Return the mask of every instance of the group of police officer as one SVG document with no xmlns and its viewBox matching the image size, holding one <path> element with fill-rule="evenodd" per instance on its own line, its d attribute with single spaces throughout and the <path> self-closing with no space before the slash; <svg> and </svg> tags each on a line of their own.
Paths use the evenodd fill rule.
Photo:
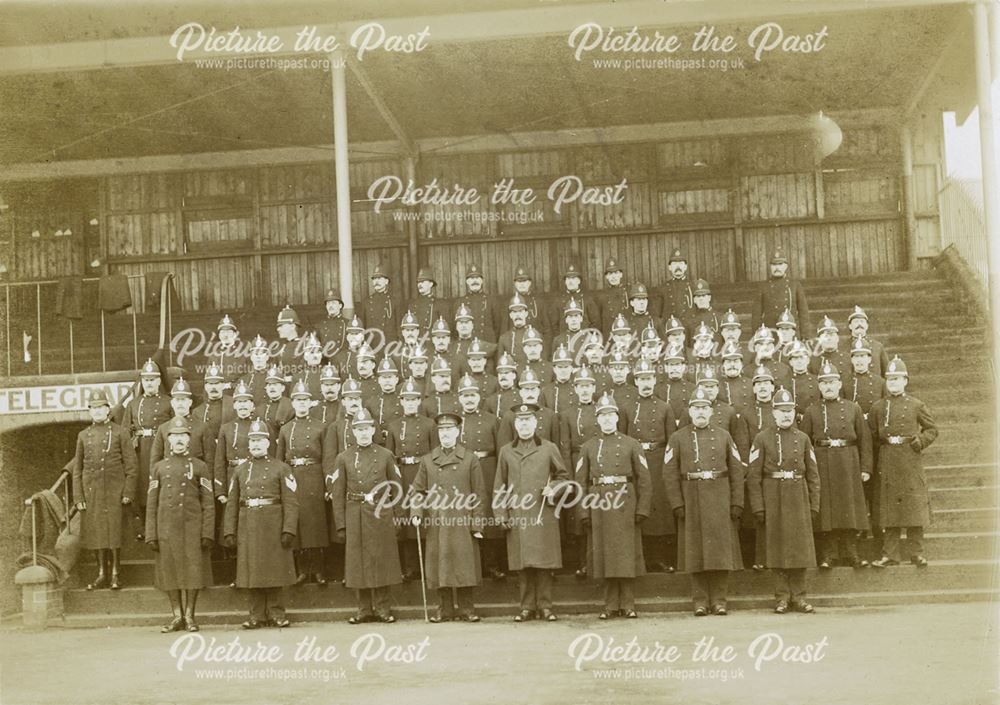
<svg viewBox="0 0 1000 705">
<path fill-rule="evenodd" d="M 813 612 L 805 591 L 806 568 L 888 566 L 907 560 L 925 566 L 921 540 L 929 514 L 920 453 L 938 434 L 925 405 L 906 393 L 907 367 L 868 335 L 868 315 L 857 306 L 847 319 L 849 345 L 828 316 L 808 336 L 808 303 L 800 283 L 787 277 L 787 258 L 778 250 L 754 306 L 752 335 L 746 342 L 738 315 L 714 310 L 708 282 L 690 279 L 684 254 L 675 250 L 668 263 L 669 281 L 655 294 L 640 283 L 625 284 L 621 267 L 612 258 L 605 268 L 606 288 L 592 294 L 581 291 L 582 273 L 567 266 L 559 293 L 537 296 L 527 270 L 518 268 L 504 318 L 477 265 L 466 270 L 467 294 L 452 302 L 436 297 L 434 276 L 421 269 L 416 299 L 398 312 L 385 271 L 376 267 L 361 316 L 344 319 L 342 300 L 329 291 L 326 318 L 307 333 L 289 305 L 277 314 L 278 341 L 243 343 L 233 319 L 224 315 L 204 371 L 204 400 L 193 409 L 193 391 L 183 377 L 164 395 L 160 368 L 150 359 L 140 372 L 140 390 L 125 408 L 120 425 L 109 420 L 108 400 L 97 392 L 90 400 L 93 424 L 79 434 L 73 483 L 77 508 L 83 512 L 82 545 L 98 551 L 98 576 L 87 588 L 118 587 L 124 514 L 140 520 L 138 535 L 156 554 L 156 586 L 168 593 L 173 615 L 163 631 L 196 630 L 197 591 L 212 582 L 211 556 L 236 559 L 235 586 L 250 591 L 250 615 L 243 628 L 287 625 L 281 588 L 310 581 L 326 585 L 328 564 L 342 560 L 344 586 L 357 591 L 358 609 L 349 622 L 391 621 L 390 586 L 419 577 L 439 600 L 431 621 L 476 620 L 473 591 L 483 578 L 517 571 L 521 606 L 515 620 L 555 620 L 551 585 L 566 556 L 577 576 L 603 580 L 606 598 L 599 618 L 636 617 L 634 579 L 648 571 L 690 572 L 695 615 L 726 615 L 728 574 L 747 565 L 776 575 L 775 612 Z M 858 550 L 858 539 L 872 532 L 878 554 L 870 563 Z"/>
</svg>

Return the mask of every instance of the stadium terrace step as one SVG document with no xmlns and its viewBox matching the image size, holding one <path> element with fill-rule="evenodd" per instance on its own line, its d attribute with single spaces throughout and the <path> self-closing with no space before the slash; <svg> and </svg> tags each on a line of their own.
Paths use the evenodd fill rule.
<svg viewBox="0 0 1000 705">
<path fill-rule="evenodd" d="M 857 606 L 927 601 L 930 595 L 946 592 L 951 599 L 990 599 L 997 594 L 993 582 L 998 564 L 991 560 L 933 560 L 924 570 L 907 564 L 880 570 L 837 568 L 827 571 L 809 570 L 810 601 L 827 606 Z M 152 587 L 127 587 L 118 591 L 67 590 L 64 600 L 70 626 L 98 626 L 129 624 L 159 624 L 168 610 L 166 596 Z M 345 619 L 355 611 L 355 593 L 333 582 L 324 588 L 312 585 L 285 589 L 290 618 L 300 621 L 327 621 Z M 690 611 L 690 583 L 687 574 L 650 574 L 637 579 L 636 595 L 644 611 Z M 557 576 L 554 591 L 558 613 L 595 613 L 600 611 L 601 587 L 596 581 L 579 581 L 569 574 Z M 211 587 L 200 592 L 199 607 L 205 623 L 237 623 L 246 618 L 246 597 L 240 591 L 225 587 Z M 763 609 L 773 605 L 773 577 L 769 571 L 742 571 L 733 574 L 730 583 L 731 602 L 744 608 Z M 509 579 L 501 582 L 485 580 L 475 596 L 479 612 L 485 616 L 511 616 L 516 612 L 517 580 Z M 392 588 L 396 614 L 410 619 L 421 615 L 419 583 L 412 582 Z"/>
</svg>

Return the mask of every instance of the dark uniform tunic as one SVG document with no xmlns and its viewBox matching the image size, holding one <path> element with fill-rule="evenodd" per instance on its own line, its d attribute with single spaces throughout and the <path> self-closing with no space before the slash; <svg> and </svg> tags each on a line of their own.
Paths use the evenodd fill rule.
<svg viewBox="0 0 1000 705">
<path fill-rule="evenodd" d="M 619 384 L 612 383 L 604 390 L 612 396 L 617 406 L 621 409 L 630 407 L 638 398 L 638 390 L 631 384 L 627 382 Z"/>
<path fill-rule="evenodd" d="M 489 413 L 478 409 L 471 413 L 462 412 L 462 423 L 459 444 L 478 458 L 486 493 L 486 514 L 488 519 L 493 516 L 493 490 L 497 464 L 499 419 Z M 485 538 L 503 538 L 503 530 L 492 521 L 482 528 Z"/>
<path fill-rule="evenodd" d="M 213 460 L 215 446 L 222 424 L 235 419 L 235 413 L 231 396 L 225 396 L 216 400 L 206 400 L 192 410 L 191 417 L 195 418 L 205 425 L 205 436 L 212 446 Z"/>
<path fill-rule="evenodd" d="M 294 410 L 289 399 L 283 396 L 276 401 L 268 399 L 263 403 L 256 407 L 253 415 L 260 418 L 268 424 L 276 433 L 282 426 L 294 417 Z"/>
<path fill-rule="evenodd" d="M 214 462 L 214 481 L 216 496 L 228 493 L 230 478 L 234 475 L 237 468 L 248 462 L 250 458 L 248 433 L 252 422 L 250 418 L 244 419 L 237 418 L 221 427 L 215 451 Z M 276 436 L 271 437 L 272 444 L 273 449 Z"/>
<path fill-rule="evenodd" d="M 428 333 L 431 327 L 441 316 L 447 321 L 451 319 L 447 301 L 432 294 L 428 296 L 421 295 L 411 301 L 409 307 L 420 327 L 421 334 Z"/>
<path fill-rule="evenodd" d="M 796 322 L 800 331 L 811 330 L 809 322 L 809 309 L 804 289 L 800 282 L 785 277 L 771 278 L 761 285 L 760 297 L 754 301 L 754 318 L 753 329 L 759 328 L 762 324 L 770 328 L 775 328 L 778 320 L 787 307 Z"/>
<path fill-rule="evenodd" d="M 851 373 L 848 377 L 842 393 L 845 397 L 858 403 L 867 418 L 872 405 L 878 400 L 888 396 L 884 379 L 870 372 L 863 374 Z"/>
<path fill-rule="evenodd" d="M 293 339 L 278 339 L 279 349 L 275 357 L 279 368 L 284 378 L 286 385 L 291 383 L 300 373 L 304 366 L 303 355 L 306 340 L 303 335 Z"/>
<path fill-rule="evenodd" d="M 148 487 L 148 480 L 151 468 L 151 452 L 154 438 L 158 428 L 174 415 L 168 396 L 158 394 L 150 396 L 142 395 L 133 399 L 126 405 L 121 425 L 131 434 L 132 444 L 137 454 L 138 468 L 138 483 L 136 487 L 136 500 L 141 505 L 145 505 Z"/>
<path fill-rule="evenodd" d="M 654 388 L 654 394 L 665 401 L 672 407 L 675 417 L 679 420 L 687 406 L 688 401 L 694 389 L 694 383 L 690 380 L 683 377 L 675 380 L 665 376 L 660 376 Z"/>
<path fill-rule="evenodd" d="M 720 387 L 719 398 L 731 406 L 738 410 L 752 402 L 754 396 L 752 380 L 746 377 L 741 376 L 733 378 L 728 376 L 724 376 L 719 379 Z"/>
<path fill-rule="evenodd" d="M 738 570 L 743 567 L 736 524 L 731 519 L 731 508 L 744 506 L 744 467 L 734 443 L 728 432 L 710 424 L 702 430 L 690 425 L 672 435 L 663 456 L 665 485 L 670 511 L 683 507 L 686 516 L 678 522 L 678 566 L 681 571 L 696 572 L 719 570 Z"/>
<path fill-rule="evenodd" d="M 187 456 L 199 459 L 205 462 L 209 468 L 208 473 L 209 480 L 213 480 L 214 458 L 217 435 L 212 438 L 210 429 L 198 418 L 192 414 L 182 419 L 188 430 L 190 438 Z M 153 443 L 150 453 L 150 461 L 153 466 L 170 454 L 169 448 L 168 431 L 173 422 L 173 419 L 160 425 L 153 439 Z M 220 490 L 219 494 L 224 494 Z"/>
<path fill-rule="evenodd" d="M 344 407 L 341 407 L 333 424 L 335 434 L 335 448 L 336 454 L 342 453 L 343 451 L 357 447 L 357 443 L 351 427 L 353 417 L 347 415 Z M 378 444 L 384 437 L 380 427 L 376 422 L 375 427 L 374 443 Z"/>
<path fill-rule="evenodd" d="M 796 374 L 794 372 L 785 379 L 786 388 L 792 395 L 795 401 L 797 419 L 801 419 L 806 410 L 821 398 L 817 379 L 814 374 L 807 372 Z"/>
<path fill-rule="evenodd" d="M 622 283 L 616 287 L 607 286 L 598 293 L 600 304 L 601 319 L 600 323 L 602 332 L 608 335 L 616 317 L 621 314 L 625 316 L 628 310 L 628 301 L 627 286 L 623 279 Z"/>
<path fill-rule="evenodd" d="M 236 468 L 231 477 L 225 512 L 224 536 L 235 535 L 237 540 L 236 586 L 240 588 L 273 588 L 294 584 L 296 577 L 292 549 L 281 547 L 281 533 L 296 534 L 298 522 L 297 482 L 286 464 L 267 456 L 263 458 L 252 458 Z"/>
<path fill-rule="evenodd" d="M 547 329 L 552 335 L 566 332 L 565 311 L 571 299 L 575 300 L 579 307 L 583 309 L 583 320 L 580 328 L 585 328 L 600 326 L 600 306 L 592 297 L 581 290 L 570 292 L 564 290 L 551 297 L 546 306 L 547 312 Z"/>
<path fill-rule="evenodd" d="M 925 404 L 916 398 L 904 393 L 878 400 L 872 406 L 868 416 L 868 427 L 875 438 L 876 500 L 879 527 L 924 527 L 930 523 L 929 500 L 921 455 L 922 451 L 936 439 L 939 431 Z"/>
<path fill-rule="evenodd" d="M 815 451 L 820 481 L 820 512 L 819 525 L 813 527 L 815 531 L 827 532 L 842 529 L 867 530 L 869 526 L 862 473 L 872 473 L 872 446 L 871 435 L 859 406 L 854 402 L 842 399 L 830 401 L 823 399 L 810 406 L 799 425 L 800 429 L 809 436 Z"/>
<path fill-rule="evenodd" d="M 382 428 L 384 433 L 389 423 L 403 417 L 403 411 L 400 399 L 396 392 L 385 393 L 380 391 L 372 401 L 371 408 L 372 413 L 378 427 Z"/>
<path fill-rule="evenodd" d="M 676 524 L 667 498 L 663 472 L 663 455 L 668 440 L 677 428 L 676 420 L 670 406 L 664 401 L 655 396 L 645 397 L 638 396 L 628 407 L 620 407 L 624 418 L 626 434 L 640 443 L 649 469 L 652 486 L 649 518 L 642 523 L 642 534 L 646 536 L 662 536 L 676 533 Z"/>
<path fill-rule="evenodd" d="M 136 496 L 138 471 L 136 454 L 127 430 L 111 421 L 100 424 L 92 424 L 78 434 L 72 472 L 72 486 L 75 504 L 86 503 L 86 509 L 81 512 L 81 547 L 88 549 L 118 549 L 122 544 L 123 511 L 122 498 L 134 500 Z"/>
<path fill-rule="evenodd" d="M 575 399 L 573 404 L 560 414 L 561 430 L 560 435 L 564 442 L 563 451 L 564 463 L 570 468 L 576 468 L 580 460 L 580 456 L 583 446 L 588 440 L 602 434 L 596 420 L 596 404 L 592 401 L 586 404 L 579 403 L 579 399 Z M 579 536 L 586 535 L 583 525 L 584 512 L 578 504 L 570 508 L 570 512 L 567 518 L 567 527 L 570 533 Z M 625 420 L 620 418 L 620 426 Z"/>
<path fill-rule="evenodd" d="M 527 360 L 524 351 L 524 339 L 528 329 L 528 323 L 524 326 L 519 328 L 511 327 L 500 335 L 497 347 L 497 355 L 498 359 L 505 352 L 511 356 L 518 365 L 520 370 Z M 543 337 L 543 349 L 542 356 L 546 357 L 548 349 Z"/>
<path fill-rule="evenodd" d="M 503 417 L 512 406 L 520 400 L 518 390 L 514 387 L 507 389 L 503 389 L 498 386 L 496 392 L 485 400 L 483 407 L 492 414 L 496 415 L 499 419 Z"/>
<path fill-rule="evenodd" d="M 777 569 L 791 569 L 815 567 L 816 560 L 811 512 L 820 510 L 820 482 L 815 456 L 808 436 L 794 427 L 783 429 L 773 427 L 763 431 L 755 437 L 750 453 L 749 474 L 747 484 L 751 508 L 754 513 L 765 511 L 765 554 L 767 567 Z M 774 473 L 784 473 L 781 479 L 775 478 Z"/>
<path fill-rule="evenodd" d="M 218 367 L 223 380 L 223 389 L 230 392 L 239 379 L 246 371 L 249 361 L 247 357 L 239 352 L 238 344 L 226 348 L 221 345 L 217 346 L 216 354 L 207 356 L 205 364 L 207 370 L 213 363 Z"/>
<path fill-rule="evenodd" d="M 540 398 L 540 405 L 545 407 L 551 409 L 558 414 L 562 412 L 575 402 L 576 398 L 573 381 L 559 382 L 554 380 L 543 386 Z"/>
<path fill-rule="evenodd" d="M 426 497 L 426 493 L 433 492 L 429 507 L 414 506 L 411 513 L 431 522 L 426 528 L 425 561 L 426 577 L 429 589 L 473 587 L 481 583 L 480 545 L 472 532 L 481 532 L 488 514 L 488 494 L 483 481 L 483 475 L 477 456 L 459 444 L 449 451 L 439 446 L 423 457 L 411 488 L 413 497 Z M 476 497 L 479 501 L 471 502 L 470 497 Z"/>
<path fill-rule="evenodd" d="M 693 306 L 693 291 L 690 279 L 685 277 L 680 279 L 671 278 L 660 288 L 659 307 L 655 313 L 664 319 L 674 316 L 683 321 L 687 313 Z"/>
<path fill-rule="evenodd" d="M 560 536 L 560 517 L 555 515 L 555 509 L 542 498 L 542 491 L 548 485 L 570 480 L 570 476 L 559 450 L 553 443 L 538 438 L 527 441 L 516 440 L 500 449 L 493 489 L 503 497 L 517 498 L 516 503 L 503 502 L 495 511 L 497 518 L 511 527 L 507 534 L 507 547 L 508 565 L 511 570 L 521 570 L 526 568 L 557 569 L 562 567 Z M 519 499 L 530 496 L 535 500 L 531 506 L 526 506 Z"/>
<path fill-rule="evenodd" d="M 318 404 L 312 407 L 309 412 L 311 417 L 319 421 L 325 425 L 331 425 L 336 418 L 341 408 L 339 399 L 331 401 L 321 399 Z"/>
<path fill-rule="evenodd" d="M 611 434 L 602 433 L 583 444 L 575 471 L 575 480 L 584 488 L 584 492 L 596 495 L 609 508 L 597 507 L 584 510 L 590 521 L 588 548 L 588 572 L 592 578 L 632 578 L 645 574 L 645 567 L 640 528 L 636 518 L 649 518 L 652 496 L 650 473 L 642 448 L 636 440 L 617 431 Z M 623 486 L 625 490 L 623 506 L 616 508 L 612 506 Z"/>
<path fill-rule="evenodd" d="M 400 315 L 388 289 L 384 292 L 378 292 L 372 289 L 364 300 L 363 309 L 363 319 L 364 325 L 371 329 L 383 330 L 387 341 L 396 340 L 399 334 Z"/>
<path fill-rule="evenodd" d="M 214 540 L 215 522 L 215 494 L 210 466 L 196 458 L 172 455 L 153 465 L 149 482 L 145 531 L 146 542 L 158 541 L 154 578 L 156 587 L 163 591 L 200 589 L 212 584 L 212 569 L 209 549 L 202 549 L 201 539 Z"/>
<path fill-rule="evenodd" d="M 500 318 L 496 304 L 491 297 L 482 291 L 477 293 L 467 293 L 455 302 L 455 311 L 464 303 L 473 319 L 473 337 L 477 337 L 484 342 L 495 343 L 498 338 L 500 326 Z"/>
<path fill-rule="evenodd" d="M 346 331 L 347 323 L 340 314 L 334 317 L 328 316 L 317 325 L 316 332 L 318 337 L 323 347 L 324 355 L 331 358 L 346 345 Z M 366 316 L 365 320 L 369 320 Z"/>
<path fill-rule="evenodd" d="M 285 424 L 279 430 L 275 458 L 289 466 L 296 481 L 299 510 L 295 549 L 322 548 L 329 545 L 329 528 L 325 496 L 325 474 L 331 471 L 335 457 L 334 432 L 319 421 L 308 418 L 303 419 L 295 418 Z"/>
<path fill-rule="evenodd" d="M 355 445 L 336 456 L 333 472 L 326 479 L 328 490 L 332 496 L 335 531 L 346 530 L 345 562 L 345 586 L 352 589 L 373 589 L 401 583 L 402 579 L 394 518 L 402 515 L 398 488 L 402 478 L 391 452 L 375 444 L 364 447 Z M 391 492 L 382 511 L 376 514 L 382 495 Z"/>
<path fill-rule="evenodd" d="M 558 447 L 563 448 L 559 418 L 553 410 L 542 407 L 534 413 L 538 422 L 536 432 L 537 436 L 555 443 Z M 501 418 L 498 433 L 498 445 L 502 446 L 513 441 L 518 436 L 514 427 L 514 412 L 507 410 Z"/>
<path fill-rule="evenodd" d="M 401 473 L 403 491 L 408 492 L 416 475 L 422 457 L 431 451 L 439 443 L 435 423 L 425 416 L 418 414 L 413 416 L 404 416 L 390 422 L 386 429 L 386 446 L 391 452 Z M 416 539 L 416 530 L 411 526 L 407 526 L 403 533 L 403 538 Z"/>
<path fill-rule="evenodd" d="M 256 370 L 252 369 L 242 378 L 253 398 L 254 406 L 258 406 L 265 403 L 267 399 L 265 388 L 266 378 L 268 373 L 267 369 Z"/>
</svg>

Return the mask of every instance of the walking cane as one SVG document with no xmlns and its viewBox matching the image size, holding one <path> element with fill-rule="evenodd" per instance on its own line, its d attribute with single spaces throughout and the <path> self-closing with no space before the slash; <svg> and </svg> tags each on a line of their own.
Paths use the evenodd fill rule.
<svg viewBox="0 0 1000 705">
<path fill-rule="evenodd" d="M 429 619 L 427 599 L 425 573 L 419 518 L 415 517 L 416 521 L 415 525 L 417 542 L 422 598 L 425 621 L 429 623 Z"/>
</svg>

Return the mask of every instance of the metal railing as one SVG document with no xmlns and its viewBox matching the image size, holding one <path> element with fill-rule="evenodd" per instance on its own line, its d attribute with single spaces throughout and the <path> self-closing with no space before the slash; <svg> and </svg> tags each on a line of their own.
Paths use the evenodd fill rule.
<svg viewBox="0 0 1000 705">
<path fill-rule="evenodd" d="M 939 192 L 941 229 L 942 235 L 942 249 L 952 244 L 978 278 L 978 282 L 984 291 L 988 289 L 989 283 L 988 260 L 988 248 L 982 192 L 982 183 L 974 180 L 948 179 Z"/>
<path fill-rule="evenodd" d="M 108 341 L 108 320 L 106 312 L 101 308 L 96 320 L 66 318 L 65 332 L 60 331 L 53 336 L 54 326 L 43 326 L 43 322 L 59 321 L 57 313 L 43 314 L 43 296 L 52 293 L 44 308 L 51 309 L 56 297 L 56 288 L 60 283 L 57 279 L 28 282 L 0 282 L 4 292 L 4 329 L 6 364 L 6 373 L 8 377 L 30 374 L 42 375 L 66 372 L 64 357 L 58 365 L 45 364 L 56 350 L 68 351 L 68 373 L 73 374 L 79 371 L 109 371 Z M 99 324 L 100 369 L 78 369 L 80 348 L 77 340 L 80 326 Z M 130 308 L 132 348 L 131 365 L 134 370 L 140 367 L 138 317 L 138 311 L 142 301 L 142 286 L 136 284 L 145 278 L 143 274 L 129 274 L 128 278 L 133 302 Z M 166 345 L 172 333 L 172 289 L 174 277 L 169 273 L 161 282 L 159 334 L 159 347 Z M 15 351 L 12 331 L 15 327 L 13 319 L 15 315 L 19 316 L 23 348 Z M 100 280 L 96 277 L 81 278 L 83 285 L 94 284 Z M 12 305 L 12 296 L 16 297 L 18 293 L 22 293 L 21 300 Z M 129 369 L 120 363 L 111 369 Z M 23 359 L 23 364 L 14 365 L 17 357 Z M 29 334 L 29 330 L 34 333 L 34 339 Z"/>
<path fill-rule="evenodd" d="M 75 461 L 71 460 L 64 467 L 56 482 L 48 489 L 57 496 L 61 496 L 64 508 L 65 525 L 70 526 L 73 516 L 76 512 L 76 508 L 70 498 L 71 486 L 70 488 L 72 467 Z M 38 566 L 38 553 L 37 502 L 41 500 L 40 493 L 36 493 L 24 501 L 25 506 L 29 506 L 31 510 L 31 521 L 32 565 Z"/>
</svg>

